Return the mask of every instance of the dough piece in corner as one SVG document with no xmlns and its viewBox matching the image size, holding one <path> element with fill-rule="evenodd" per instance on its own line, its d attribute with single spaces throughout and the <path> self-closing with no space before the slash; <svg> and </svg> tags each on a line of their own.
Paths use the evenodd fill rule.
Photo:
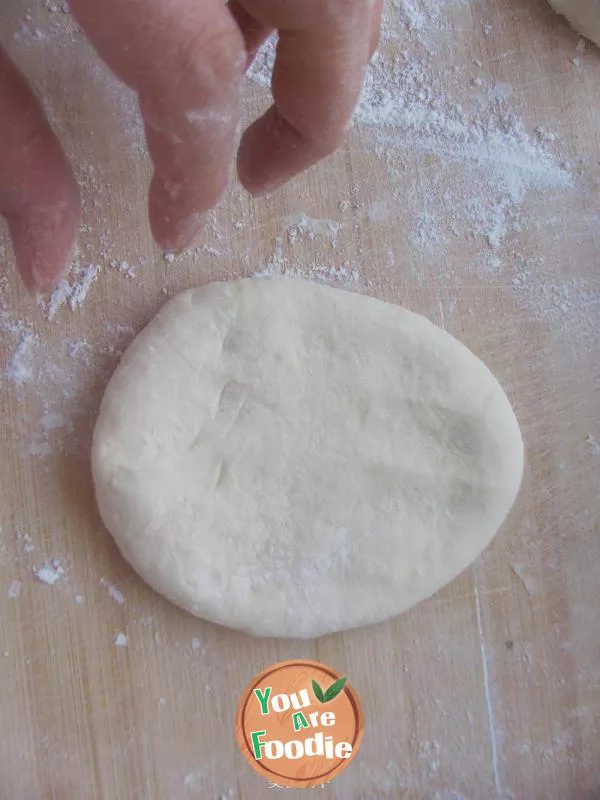
<svg viewBox="0 0 600 800">
<path fill-rule="evenodd" d="M 548 0 L 556 12 L 564 16 L 568 21 L 574 30 L 590 40 L 600 48 L 600 0 Z"/>
<path fill-rule="evenodd" d="M 523 446 L 518 424 L 504 391 L 485 365 L 460 343 L 426 319 L 390 303 L 301 280 L 274 278 L 216 283 L 182 293 L 167 304 L 126 351 L 105 392 L 93 442 L 93 474 L 100 513 L 126 559 L 160 593 L 197 616 L 260 636 L 312 637 L 388 619 L 434 593 L 465 569 L 494 536 L 515 500 L 522 476 Z"/>
</svg>

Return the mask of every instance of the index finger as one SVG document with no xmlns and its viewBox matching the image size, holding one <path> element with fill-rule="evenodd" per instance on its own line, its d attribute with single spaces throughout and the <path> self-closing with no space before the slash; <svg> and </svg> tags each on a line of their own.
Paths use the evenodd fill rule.
<svg viewBox="0 0 600 800">
<path fill-rule="evenodd" d="M 306 0 L 302 5 L 289 0 L 241 0 L 249 13 L 265 24 L 279 29 L 279 40 L 272 82 L 274 105 L 244 133 L 238 156 L 238 171 L 241 182 L 254 195 L 275 188 L 335 150 L 344 138 L 362 85 L 370 51 L 374 0 Z"/>
<path fill-rule="evenodd" d="M 71 0 L 72 10 L 100 55 L 122 80 L 138 93 L 150 153 L 155 166 L 149 197 L 150 224 L 155 238 L 164 249 L 181 250 L 191 243 L 201 226 L 204 213 L 215 204 L 227 183 L 235 146 L 238 117 L 238 86 L 245 67 L 246 55 L 243 38 L 233 18 L 221 0 L 136 0 Z"/>
<path fill-rule="evenodd" d="M 0 212 L 8 221 L 16 261 L 26 286 L 32 294 L 45 293 L 54 288 L 68 267 L 74 247 L 79 220 L 79 191 L 70 166 L 56 137 L 47 123 L 42 108 L 17 68 L 0 46 L 0 191 Z"/>
</svg>

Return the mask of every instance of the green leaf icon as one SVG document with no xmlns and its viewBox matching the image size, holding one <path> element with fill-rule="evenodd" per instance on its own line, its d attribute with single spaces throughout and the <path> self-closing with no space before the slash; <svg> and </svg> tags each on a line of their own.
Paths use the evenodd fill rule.
<svg viewBox="0 0 600 800">
<path fill-rule="evenodd" d="M 343 677 L 333 683 L 326 691 L 324 695 L 324 700 L 321 702 L 328 702 L 334 699 L 343 689 L 347 681 L 347 677 Z"/>
<path fill-rule="evenodd" d="M 321 703 L 325 702 L 324 694 L 322 690 L 317 681 L 313 679 L 312 684 L 313 691 L 316 697 Z"/>
<path fill-rule="evenodd" d="M 325 692 L 324 692 L 316 680 L 312 679 L 312 686 L 314 694 L 319 701 L 324 704 L 334 699 L 343 689 L 347 681 L 347 677 L 343 677 L 335 681 Z"/>
</svg>

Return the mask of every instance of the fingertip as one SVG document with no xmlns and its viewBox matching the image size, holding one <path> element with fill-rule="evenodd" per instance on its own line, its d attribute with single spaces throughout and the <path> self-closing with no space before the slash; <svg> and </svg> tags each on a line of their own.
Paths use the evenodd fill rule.
<svg viewBox="0 0 600 800">
<path fill-rule="evenodd" d="M 175 223 L 165 223 L 164 219 L 156 217 L 150 209 L 149 214 L 150 226 L 153 237 L 160 248 L 166 252 L 181 254 L 187 250 L 199 244 L 204 226 L 204 215 L 200 215 L 200 220 L 194 215 L 186 219 L 179 220 Z"/>
<path fill-rule="evenodd" d="M 319 137 L 312 134 L 304 135 L 290 124 L 282 115 L 277 106 L 273 105 L 245 131 L 241 140 L 237 158 L 238 177 L 246 190 L 254 197 L 258 197 L 278 189 L 296 176 L 334 152 L 343 140 L 341 130 L 332 130 L 328 135 L 325 130 Z"/>
<path fill-rule="evenodd" d="M 369 48 L 370 58 L 372 58 L 378 48 L 381 34 L 381 21 L 383 10 L 383 0 L 375 0 L 372 13 L 370 36 L 370 44 Z"/>
<path fill-rule="evenodd" d="M 165 192 L 165 181 L 155 173 L 152 180 L 149 193 L 148 210 L 150 226 L 153 237 L 159 246 L 166 251 L 176 253 L 181 253 L 198 243 L 202 233 L 206 217 L 206 212 L 182 208 L 178 209 L 174 199 Z"/>
<path fill-rule="evenodd" d="M 54 205 L 29 208 L 21 215 L 9 218 L 9 227 L 16 264 L 28 293 L 37 301 L 40 297 L 53 291 L 69 269 L 75 249 L 79 222 L 79 194 L 75 183 L 75 190 Z"/>
<path fill-rule="evenodd" d="M 34 296 L 52 291 L 68 269 L 74 249 L 79 224 L 80 204 L 79 189 L 70 165 L 37 100 L 23 77 L 11 60 L 0 48 L 0 193 L 0 213 L 7 219 L 17 266 L 29 293 Z"/>
<path fill-rule="evenodd" d="M 282 172 L 280 166 L 280 158 L 276 157 L 281 149 L 272 133 L 272 119 L 277 115 L 272 107 L 265 115 L 249 126 L 242 136 L 238 150 L 236 162 L 238 177 L 245 190 L 253 197 L 257 198 L 277 189 L 285 183 L 289 176 Z M 267 147 L 267 143 L 272 146 Z"/>
<path fill-rule="evenodd" d="M 269 192 L 269 188 L 252 167 L 247 148 L 240 145 L 236 162 L 238 178 L 243 188 L 254 198 L 260 198 Z"/>
</svg>

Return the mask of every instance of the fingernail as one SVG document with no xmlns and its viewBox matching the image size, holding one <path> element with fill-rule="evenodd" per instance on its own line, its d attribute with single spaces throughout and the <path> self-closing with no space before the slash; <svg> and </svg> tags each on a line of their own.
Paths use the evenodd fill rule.
<svg viewBox="0 0 600 800">
<path fill-rule="evenodd" d="M 30 273 L 22 273 L 22 277 L 23 283 L 28 294 L 34 301 L 37 305 L 43 297 L 43 294 L 37 284 L 37 277 Z"/>
<path fill-rule="evenodd" d="M 204 215 L 202 215 L 202 222 L 198 223 L 199 222 L 190 219 L 189 223 L 184 224 L 182 232 L 176 237 L 178 244 L 176 250 L 181 253 L 189 249 L 195 245 L 200 241 L 204 226 Z"/>
<path fill-rule="evenodd" d="M 25 284 L 28 295 L 31 297 L 36 305 L 40 305 L 46 298 L 46 294 L 42 293 L 35 287 Z"/>
<path fill-rule="evenodd" d="M 27 287 L 30 295 L 38 301 L 53 291 L 57 282 L 55 281 L 49 281 L 47 276 L 39 272 L 34 265 L 31 270 L 31 276 L 32 280 L 31 285 Z"/>
<path fill-rule="evenodd" d="M 156 238 L 158 242 L 167 253 L 172 254 L 180 254 L 192 247 L 199 242 L 202 234 L 206 217 L 206 213 L 198 213 L 178 222 L 174 227 L 171 223 L 169 232 L 165 235 L 162 230 Z"/>
</svg>

